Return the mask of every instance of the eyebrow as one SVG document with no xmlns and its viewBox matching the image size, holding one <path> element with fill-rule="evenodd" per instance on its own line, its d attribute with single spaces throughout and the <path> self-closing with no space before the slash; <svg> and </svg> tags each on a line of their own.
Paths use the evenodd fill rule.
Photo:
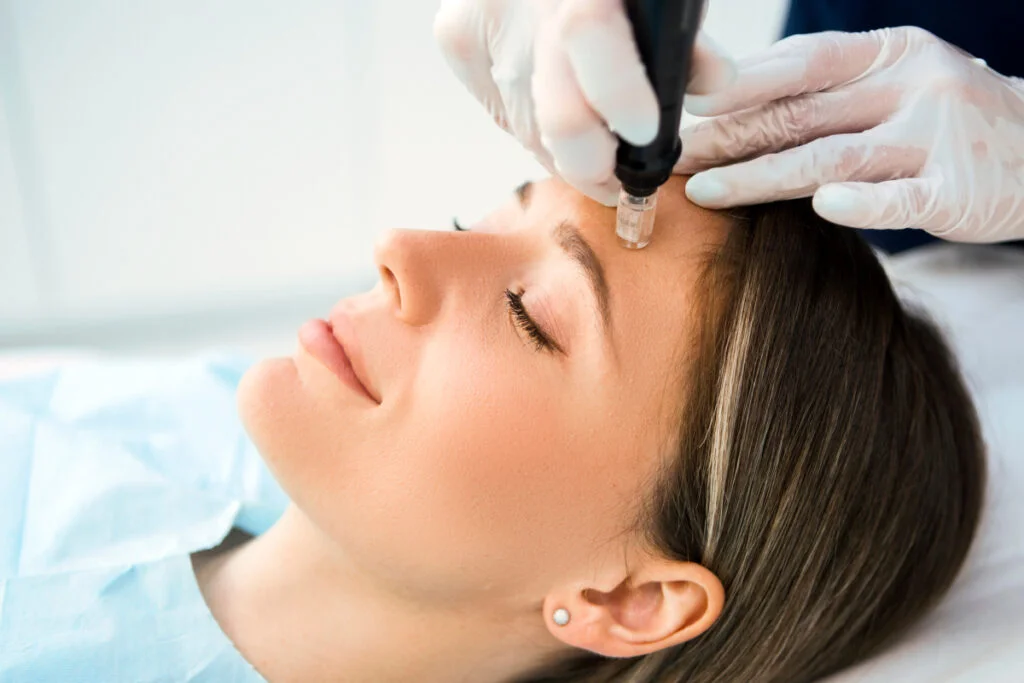
<svg viewBox="0 0 1024 683">
<path fill-rule="evenodd" d="M 610 294 L 603 266 L 592 248 L 583 237 L 577 226 L 568 221 L 561 221 L 552 232 L 559 247 L 582 268 L 587 277 L 592 291 L 596 298 L 603 327 L 606 335 L 611 327 Z M 532 182 L 526 181 L 516 188 L 515 193 L 524 212 L 529 206 L 532 192 Z"/>
</svg>

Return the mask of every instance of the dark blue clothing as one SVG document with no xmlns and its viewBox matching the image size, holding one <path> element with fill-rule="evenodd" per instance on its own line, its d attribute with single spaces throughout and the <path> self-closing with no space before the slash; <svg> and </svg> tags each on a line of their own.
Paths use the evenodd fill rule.
<svg viewBox="0 0 1024 683">
<path fill-rule="evenodd" d="M 976 57 L 984 58 L 992 69 L 1006 75 L 1024 77 L 1024 50 L 1021 46 L 1021 32 L 1024 27 L 1024 0 L 875 0 L 792 0 L 784 30 L 785 35 L 812 33 L 829 30 L 854 32 L 909 25 L 921 27 Z M 934 241 L 934 237 L 920 230 L 883 231 L 866 230 L 861 232 L 867 241 L 887 251 L 894 253 Z"/>
<path fill-rule="evenodd" d="M 908 25 L 921 27 L 976 57 L 984 58 L 991 68 L 1005 75 L 1024 77 L 1024 51 L 1021 46 L 1021 33 L 1024 28 L 1024 0 L 792 0 L 784 31 L 785 35 L 835 30 L 854 32 Z"/>
</svg>

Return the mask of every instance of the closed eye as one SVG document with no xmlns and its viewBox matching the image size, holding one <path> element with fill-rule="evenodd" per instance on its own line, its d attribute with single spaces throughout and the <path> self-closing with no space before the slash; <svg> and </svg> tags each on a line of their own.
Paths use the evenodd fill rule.
<svg viewBox="0 0 1024 683">
<path fill-rule="evenodd" d="M 524 333 L 537 350 L 556 351 L 564 355 L 565 353 L 561 346 L 536 323 L 527 310 L 522 300 L 523 291 L 516 292 L 506 288 L 505 293 L 506 303 L 512 323 Z M 452 228 L 456 231 L 469 231 L 458 222 L 457 218 L 452 218 Z"/>
<path fill-rule="evenodd" d="M 507 305 L 513 324 L 525 333 L 529 339 L 535 346 L 537 350 L 556 351 L 564 355 L 565 351 L 535 322 L 526 309 L 522 300 L 523 292 L 515 292 L 506 288 L 505 293 Z"/>
</svg>

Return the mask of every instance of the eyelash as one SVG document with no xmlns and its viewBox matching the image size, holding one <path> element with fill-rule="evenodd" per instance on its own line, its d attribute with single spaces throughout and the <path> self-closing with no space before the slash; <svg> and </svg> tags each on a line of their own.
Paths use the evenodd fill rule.
<svg viewBox="0 0 1024 683">
<path fill-rule="evenodd" d="M 522 301 L 523 292 L 515 292 L 506 288 L 505 293 L 507 306 L 514 324 L 527 334 L 537 350 L 556 351 L 564 353 L 560 346 L 544 333 L 534 320 L 530 316 Z"/>
<path fill-rule="evenodd" d="M 505 292 L 506 304 L 514 324 L 527 334 L 537 350 L 558 351 L 564 353 L 559 345 L 546 335 L 528 313 L 522 301 L 523 291 L 515 292 L 507 288 Z M 452 226 L 454 231 L 469 231 L 458 222 L 457 218 L 452 218 Z"/>
</svg>

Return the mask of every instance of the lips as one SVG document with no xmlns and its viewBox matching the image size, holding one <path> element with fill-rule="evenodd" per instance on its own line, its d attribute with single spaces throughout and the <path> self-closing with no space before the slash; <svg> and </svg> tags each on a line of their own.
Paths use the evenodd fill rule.
<svg viewBox="0 0 1024 683">
<path fill-rule="evenodd" d="M 298 336 L 302 346 L 345 384 L 355 391 L 378 404 L 380 400 L 371 388 L 361 364 L 361 357 L 351 320 L 343 314 L 335 313 L 329 322 L 321 319 L 310 320 L 300 328 Z"/>
</svg>

